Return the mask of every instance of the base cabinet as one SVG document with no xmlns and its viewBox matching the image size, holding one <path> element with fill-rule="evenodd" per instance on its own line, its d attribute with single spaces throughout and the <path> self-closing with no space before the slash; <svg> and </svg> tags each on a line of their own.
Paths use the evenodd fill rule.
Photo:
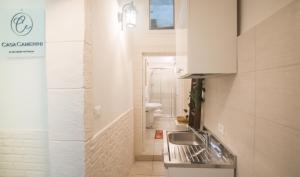
<svg viewBox="0 0 300 177">
<path fill-rule="evenodd" d="M 167 174 L 164 176 L 169 177 L 234 177 L 234 169 L 230 169 L 214 168 L 182 168 L 168 167 L 165 172 Z"/>
</svg>

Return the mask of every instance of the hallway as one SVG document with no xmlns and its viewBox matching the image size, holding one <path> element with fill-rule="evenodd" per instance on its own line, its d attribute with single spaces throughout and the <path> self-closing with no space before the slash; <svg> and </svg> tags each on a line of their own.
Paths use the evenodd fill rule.
<svg viewBox="0 0 300 177">
<path fill-rule="evenodd" d="M 0 0 L 0 177 L 209 177 L 300 177 L 300 8 L 300 0 L 24 0 Z M 224 170 L 228 175 L 220 175 Z"/>
</svg>

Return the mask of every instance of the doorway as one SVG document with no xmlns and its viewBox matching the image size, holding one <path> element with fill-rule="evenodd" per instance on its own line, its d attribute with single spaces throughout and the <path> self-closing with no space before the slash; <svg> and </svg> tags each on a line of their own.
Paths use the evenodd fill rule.
<svg viewBox="0 0 300 177">
<path fill-rule="evenodd" d="M 163 144 L 163 131 L 165 130 L 170 131 L 183 129 L 186 127 L 176 124 L 176 117 L 180 111 L 177 110 L 179 105 L 181 104 L 178 98 L 180 98 L 180 91 L 179 83 L 183 81 L 178 78 L 178 74 L 176 71 L 176 60 L 175 56 L 157 55 L 150 55 L 146 56 L 143 56 L 143 105 L 143 118 L 142 116 L 143 124 L 143 150 L 141 154 L 139 160 L 162 160 Z"/>
</svg>

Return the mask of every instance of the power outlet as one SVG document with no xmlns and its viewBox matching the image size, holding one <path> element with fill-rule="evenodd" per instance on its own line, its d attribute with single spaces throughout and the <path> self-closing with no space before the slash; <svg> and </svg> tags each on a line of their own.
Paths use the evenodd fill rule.
<svg viewBox="0 0 300 177">
<path fill-rule="evenodd" d="M 221 135 L 224 136 L 224 125 L 222 123 L 218 123 L 218 130 Z"/>
</svg>

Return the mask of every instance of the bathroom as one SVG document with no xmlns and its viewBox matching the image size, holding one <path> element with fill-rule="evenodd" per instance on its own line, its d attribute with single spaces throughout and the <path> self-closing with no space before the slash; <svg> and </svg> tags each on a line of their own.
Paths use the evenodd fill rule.
<svg viewBox="0 0 300 177">
<path fill-rule="evenodd" d="M 163 130 L 174 131 L 184 130 L 188 122 L 182 123 L 177 121 L 177 115 L 185 115 L 184 109 L 188 109 L 188 105 L 183 103 L 188 101 L 189 80 L 178 79 L 179 76 L 177 72 L 175 56 L 169 56 L 160 54 L 162 55 L 145 56 L 144 69 L 143 75 L 144 91 L 143 97 L 144 101 L 144 106 L 143 123 L 145 127 L 143 129 L 143 152 L 135 158 L 142 159 L 154 158 L 162 160 L 163 142 Z M 183 90 L 184 86 L 187 89 Z"/>
<path fill-rule="evenodd" d="M 161 122 L 158 120 L 161 119 L 161 121 L 174 119 L 175 114 L 176 96 L 176 87 L 175 64 L 175 57 L 164 57 L 159 56 L 155 57 L 146 57 L 145 66 L 145 74 L 144 97 L 145 102 L 146 122 L 146 128 L 150 129 L 156 126 L 152 124 Z"/>
<path fill-rule="evenodd" d="M 300 153 L 300 91 L 300 0 L 294 0 L 83 0 L 1 0 L 0 5 L 0 177 L 175 177 L 179 176 L 200 177 L 208 176 L 261 177 L 300 177 Z M 177 134 L 189 132 L 182 137 L 181 143 L 187 143 L 192 137 L 195 144 L 200 143 L 203 149 L 219 143 L 219 148 L 225 150 L 218 154 L 231 160 L 229 164 L 217 164 L 209 165 L 185 159 L 185 163 L 172 161 L 171 151 L 179 147 L 175 143 Z M 193 100 L 193 82 L 204 78 L 200 98 L 201 108 L 197 110 L 198 116 L 191 116 L 190 104 Z M 176 125 L 177 117 L 186 117 L 201 121 L 201 127 L 210 134 L 198 132 L 185 124 Z M 147 124 L 146 103 L 158 103 L 153 111 L 153 121 Z M 196 159 L 205 150 L 201 150 L 190 156 Z M 17 19 L 19 19 L 24 30 L 17 30 Z M 161 130 L 158 136 L 163 139 L 155 139 L 156 130 Z M 163 100 L 164 87 L 169 97 Z M 17 46 L 19 42 L 28 42 L 26 46 Z M 160 121 L 169 122 L 166 127 L 158 123 Z M 15 47 L 5 45 L 16 43 Z M 152 131 L 149 136 L 147 130 Z"/>
</svg>

